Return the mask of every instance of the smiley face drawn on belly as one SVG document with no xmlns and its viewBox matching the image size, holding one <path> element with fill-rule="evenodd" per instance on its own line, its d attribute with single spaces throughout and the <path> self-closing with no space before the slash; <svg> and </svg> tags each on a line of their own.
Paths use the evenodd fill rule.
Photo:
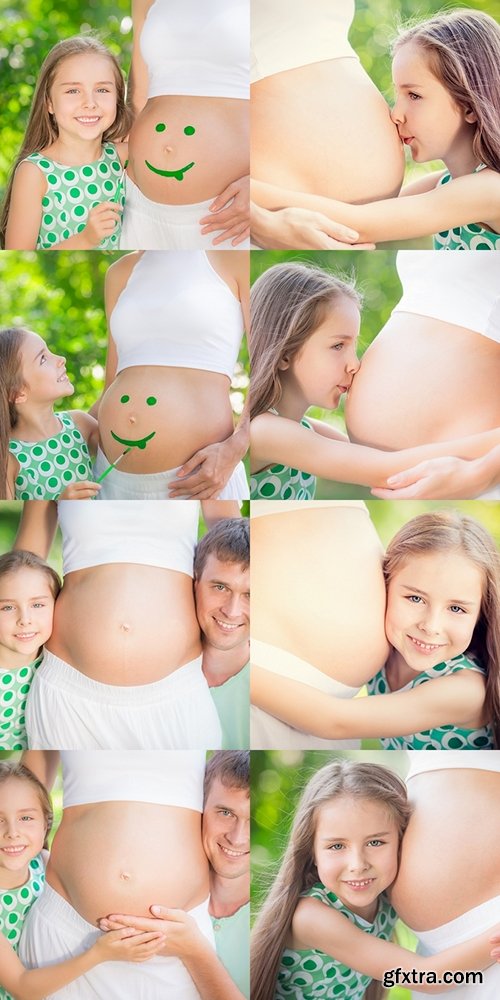
<svg viewBox="0 0 500 1000">
<path fill-rule="evenodd" d="M 193 161 L 180 168 L 173 170 L 165 170 L 155 167 L 147 160 L 145 160 L 145 164 L 151 171 L 160 176 L 169 178 L 173 178 L 179 181 L 182 181 L 186 172 L 196 165 L 194 161 Z M 195 128 L 191 125 L 187 125 L 183 130 L 185 135 L 188 136 L 195 134 Z M 155 127 L 155 131 L 160 133 L 165 131 L 167 127 L 165 123 L 158 123 Z"/>
<path fill-rule="evenodd" d="M 147 435 L 139 439 L 126 439 L 117 435 L 113 430 L 110 430 L 111 435 L 115 441 L 129 448 L 136 447 L 142 450 L 146 449 L 146 444 L 156 435 L 156 431 L 153 431 Z M 148 396 L 145 403 L 149 406 L 155 406 L 157 402 L 156 397 L 152 396 Z M 130 397 L 125 394 L 120 399 L 120 403 L 125 404 L 130 401 Z"/>
</svg>

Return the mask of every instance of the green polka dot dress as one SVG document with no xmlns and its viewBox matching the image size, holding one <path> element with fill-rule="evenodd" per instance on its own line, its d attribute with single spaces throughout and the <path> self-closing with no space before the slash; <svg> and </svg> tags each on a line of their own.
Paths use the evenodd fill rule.
<svg viewBox="0 0 500 1000">
<path fill-rule="evenodd" d="M 0 750 L 23 750 L 28 748 L 26 735 L 25 720 L 26 701 L 34 675 L 42 660 L 42 655 L 30 664 L 19 669 L 13 670 L 0 669 Z"/>
<path fill-rule="evenodd" d="M 18 946 L 25 919 L 32 905 L 42 892 L 44 887 L 45 877 L 44 865 L 42 855 L 39 854 L 29 862 L 29 874 L 27 882 L 23 885 L 17 888 L 9 890 L 0 890 L 0 932 L 10 943 L 17 952 Z M 14 1000 L 9 994 L 0 987 L 0 1000 Z"/>
<path fill-rule="evenodd" d="M 469 224 L 438 233 L 433 237 L 434 249 L 439 250 L 500 250 L 500 234 L 488 230 L 478 224 Z M 437 186 L 444 185 L 452 180 L 451 174 L 447 172 L 439 181 Z M 486 164 L 482 164 L 474 170 L 474 174 L 485 168 Z"/>
<path fill-rule="evenodd" d="M 381 738 L 383 749 L 438 750 L 477 750 L 494 749 L 493 731 L 490 725 L 471 730 L 452 725 L 444 725 L 430 730 L 399 737 Z M 483 669 L 478 664 L 462 654 L 441 663 L 418 675 L 399 691 L 408 691 L 435 678 L 452 675 L 463 670 L 471 670 L 485 674 Z M 384 668 L 367 683 L 368 695 L 386 694 L 391 692 Z"/>
<path fill-rule="evenodd" d="M 68 167 L 53 161 L 38 152 L 27 157 L 28 161 L 35 163 L 45 176 L 48 188 L 42 200 L 42 216 L 36 249 L 50 249 L 62 241 L 83 231 L 90 210 L 105 201 L 117 203 L 123 211 L 124 200 L 123 168 L 113 143 L 106 143 L 103 147 L 101 158 L 92 164 Z M 118 225 L 113 233 L 99 244 L 99 249 L 119 249 L 121 225 Z"/>
<path fill-rule="evenodd" d="M 250 479 L 250 498 L 254 500 L 259 499 L 292 500 L 309 500 L 314 499 L 316 487 L 316 476 L 284 465 L 273 465 L 252 475 Z M 313 431 L 313 427 L 304 417 L 300 422 L 303 427 Z"/>
<path fill-rule="evenodd" d="M 333 957 L 315 949 L 303 950 L 285 949 L 282 956 L 276 985 L 275 1000 L 320 1000 L 361 1000 L 372 978 L 343 965 Z M 336 909 L 360 929 L 373 936 L 386 940 L 390 939 L 398 916 L 383 894 L 380 898 L 378 911 L 373 922 L 369 922 L 349 910 L 333 893 L 329 892 L 320 882 L 302 895 L 318 899 L 328 907 Z"/>
<path fill-rule="evenodd" d="M 32 443 L 11 439 L 9 449 L 19 466 L 15 482 L 15 498 L 22 500 L 36 499 L 43 500 L 57 500 L 68 484 L 77 481 L 93 480 L 92 464 L 85 439 L 67 411 L 56 414 L 61 424 L 61 431 L 56 435 L 43 441 Z"/>
</svg>

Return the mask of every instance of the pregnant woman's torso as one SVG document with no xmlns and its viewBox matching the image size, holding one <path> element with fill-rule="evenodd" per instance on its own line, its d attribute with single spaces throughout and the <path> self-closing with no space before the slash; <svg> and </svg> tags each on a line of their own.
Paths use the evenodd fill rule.
<svg viewBox="0 0 500 1000">
<path fill-rule="evenodd" d="M 450 255 L 424 251 L 403 251 L 398 256 L 397 263 L 404 291 L 400 304 L 365 353 L 347 399 L 346 420 L 349 436 L 353 441 L 391 450 L 451 439 L 500 426 L 500 274 L 500 267 L 493 253 L 488 260 L 475 254 Z"/>
<path fill-rule="evenodd" d="M 354 10 L 353 0 L 341 0 L 337 4 L 322 0 L 313 18 L 310 8 L 301 2 L 274 4 L 261 0 L 252 9 L 253 21 L 252 29 L 255 67 L 251 111 L 251 144 L 252 174 L 256 179 L 289 188 L 351 202 L 362 202 L 397 195 L 403 179 L 404 161 L 402 146 L 385 101 L 355 56 L 347 37 Z"/>
<path fill-rule="evenodd" d="M 362 685 L 382 664 L 388 652 L 384 631 L 385 590 L 381 568 L 382 552 L 380 542 L 365 509 L 340 503 L 332 509 L 313 502 L 299 511 L 254 518 L 251 525 L 252 565 L 252 634 L 254 638 L 288 651 L 305 660 L 327 675 L 352 687 Z"/>
<path fill-rule="evenodd" d="M 498 831 L 500 823 L 500 774 L 488 771 L 452 769 L 418 774 L 408 784 L 409 796 L 414 810 L 404 837 L 399 872 L 391 894 L 391 900 L 401 918 L 415 930 L 429 930 L 451 920 L 500 893 L 500 863 L 498 859 Z"/>
<path fill-rule="evenodd" d="M 201 842 L 201 814 L 196 809 L 147 801 L 128 801 L 124 791 L 124 800 L 88 802 L 65 807 L 61 824 L 54 840 L 46 879 L 91 924 L 109 913 L 120 912 L 148 915 L 149 907 L 156 901 L 175 908 L 191 909 L 208 897 L 208 866 Z M 108 772 L 107 753 L 100 755 L 96 766 L 98 784 L 108 781 L 108 795 L 116 797 L 116 780 Z M 137 795 L 146 800 L 153 777 L 149 773 L 143 776 L 148 792 L 143 788 Z M 121 772 L 118 780 L 128 785 L 127 751 Z M 137 757 L 132 766 L 137 767 Z"/>
<path fill-rule="evenodd" d="M 147 684 L 159 680 L 201 653 L 199 628 L 195 613 L 191 572 L 197 525 L 197 513 L 191 525 L 178 524 L 179 518 L 191 517 L 190 505 L 165 500 L 161 506 L 152 500 L 147 506 L 129 501 L 81 504 L 67 501 L 59 505 L 59 519 L 72 518 L 63 532 L 65 575 L 63 588 L 56 603 L 53 632 L 47 646 L 50 651 L 89 677 L 102 683 L 121 685 Z M 177 513 L 177 505 L 188 510 Z"/>
<path fill-rule="evenodd" d="M 236 296 L 238 291 L 231 269 L 221 252 L 206 254 L 202 251 L 182 252 L 149 252 L 125 259 L 124 285 L 111 314 L 110 329 L 118 352 L 119 372 L 102 398 L 99 410 L 100 445 L 109 462 L 114 462 L 133 441 L 133 447 L 119 464 L 120 472 L 150 474 L 179 466 L 203 446 L 226 439 L 233 432 L 233 419 L 229 395 L 230 382 L 243 332 L 241 306 Z"/>
<path fill-rule="evenodd" d="M 198 0 L 186 0 L 178 6 L 166 0 L 156 0 L 149 7 L 140 35 L 140 48 L 149 76 L 148 101 L 135 122 L 130 135 L 128 169 L 131 177 L 147 198 L 163 204 L 189 204 L 215 197 L 233 181 L 246 175 L 249 169 L 248 79 L 249 17 L 247 0 L 211 0 L 210 4 L 200 4 Z"/>
</svg>

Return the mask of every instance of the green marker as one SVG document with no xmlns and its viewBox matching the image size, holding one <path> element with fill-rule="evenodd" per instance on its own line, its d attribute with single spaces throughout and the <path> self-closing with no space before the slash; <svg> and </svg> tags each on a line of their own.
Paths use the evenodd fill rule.
<svg viewBox="0 0 500 1000">
<path fill-rule="evenodd" d="M 98 478 L 96 481 L 97 483 L 101 483 L 104 478 L 116 467 L 121 460 L 131 449 L 129 446 L 118 458 L 114 463 L 110 464 Z"/>
</svg>

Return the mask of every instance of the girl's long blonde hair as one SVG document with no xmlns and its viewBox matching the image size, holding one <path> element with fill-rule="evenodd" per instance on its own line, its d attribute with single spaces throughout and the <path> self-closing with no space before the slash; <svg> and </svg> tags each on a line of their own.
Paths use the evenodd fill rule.
<svg viewBox="0 0 500 1000">
<path fill-rule="evenodd" d="M 447 90 L 454 101 L 465 112 L 474 112 L 475 126 L 472 148 L 478 160 L 496 171 L 500 171 L 500 26 L 489 14 L 468 9 L 458 9 L 441 13 L 421 23 L 401 29 L 393 45 L 393 53 L 409 42 L 413 42 L 424 50 L 431 71 Z"/>
<path fill-rule="evenodd" d="M 14 327 L 0 330 L 0 499 L 7 499 L 7 470 L 9 451 L 10 432 L 15 428 L 18 417 L 14 400 L 16 396 L 23 388 L 25 384 L 22 369 L 22 346 L 27 331 L 23 328 Z"/>
<path fill-rule="evenodd" d="M 401 838 L 411 815 L 404 782 L 389 769 L 377 764 L 357 762 L 351 759 L 339 759 L 318 770 L 306 784 L 295 814 L 287 847 L 272 887 L 258 917 L 252 934 L 251 955 L 251 985 L 252 1000 L 274 1000 L 280 960 L 300 895 L 319 881 L 314 859 L 313 848 L 317 815 L 321 806 L 337 797 L 346 796 L 361 800 L 374 800 L 383 804 L 397 824 Z"/>
<path fill-rule="evenodd" d="M 302 346 L 324 320 L 328 308 L 332 308 L 342 296 L 347 296 L 360 307 L 361 299 L 352 281 L 341 279 L 326 270 L 296 262 L 274 265 L 258 278 L 252 288 L 250 298 L 250 330 L 249 341 L 251 370 L 250 411 L 251 418 L 278 406 L 282 392 L 279 367 L 285 356 L 291 361 Z"/>
<path fill-rule="evenodd" d="M 468 652 L 474 655 L 486 672 L 486 685 L 485 708 L 487 717 L 493 727 L 496 745 L 500 747 L 500 557 L 494 541 L 489 533 L 480 523 L 456 510 L 443 510 L 422 514 L 412 519 L 399 530 L 388 546 L 383 565 L 386 586 L 408 557 L 431 552 L 460 552 L 483 572 L 483 591 L 480 611 Z"/>
<path fill-rule="evenodd" d="M 62 40 L 51 49 L 43 62 L 37 82 L 23 143 L 11 171 L 2 208 L 0 219 L 0 244 L 3 249 L 5 242 L 5 235 L 10 207 L 12 188 L 15 172 L 20 162 L 33 153 L 41 151 L 54 142 L 58 136 L 58 127 L 53 115 L 49 114 L 48 105 L 52 84 L 58 68 L 64 60 L 75 55 L 95 54 L 107 58 L 112 66 L 117 89 L 117 111 L 115 121 L 103 135 L 103 141 L 125 140 L 131 125 L 131 114 L 125 103 L 125 80 L 117 59 L 99 39 L 91 35 L 81 35 Z"/>
</svg>

